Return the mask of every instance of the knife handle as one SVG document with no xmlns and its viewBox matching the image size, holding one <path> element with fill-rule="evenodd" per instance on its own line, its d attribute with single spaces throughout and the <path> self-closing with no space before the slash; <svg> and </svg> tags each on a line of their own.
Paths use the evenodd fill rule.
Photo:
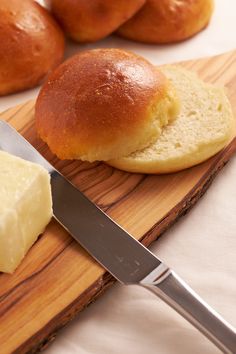
<svg viewBox="0 0 236 354">
<path fill-rule="evenodd" d="M 156 277 L 154 270 L 151 274 L 141 281 L 140 285 L 149 290 L 163 300 L 205 335 L 209 339 L 224 353 L 236 353 L 236 333 L 234 328 L 228 323 L 215 311 L 200 298 L 176 273 L 167 267 L 164 269 L 162 265 L 161 277 L 159 267 L 156 268 Z"/>
</svg>

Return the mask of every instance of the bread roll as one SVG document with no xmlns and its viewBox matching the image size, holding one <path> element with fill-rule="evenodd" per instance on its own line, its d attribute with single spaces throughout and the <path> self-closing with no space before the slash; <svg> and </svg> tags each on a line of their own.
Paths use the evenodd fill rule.
<svg viewBox="0 0 236 354">
<path fill-rule="evenodd" d="M 138 13 L 134 16 L 118 29 L 117 33 L 126 38 L 147 43 L 168 43 L 182 41 L 194 35 L 207 26 L 213 11 L 213 0 L 147 0 L 145 4 Z"/>
<path fill-rule="evenodd" d="M 48 0 L 49 5 L 53 13 L 60 23 L 69 37 L 79 42 L 93 42 L 105 37 L 114 31 L 138 11 L 145 2 L 145 0 L 94 0 L 90 1 L 86 0 Z"/>
<path fill-rule="evenodd" d="M 0 95 L 4 95 L 33 87 L 40 83 L 51 69 L 56 67 L 62 59 L 64 51 L 64 37 L 62 32 L 56 23 L 46 10 L 34 1 L 30 0 L 18 1 L 20 0 L 0 0 Z"/>
<path fill-rule="evenodd" d="M 178 111 L 178 100 L 172 87 L 164 75 L 156 68 L 143 58 L 132 53 L 117 49 L 97 49 L 80 53 L 69 59 L 56 69 L 42 88 L 37 100 L 35 113 L 37 130 L 40 136 L 60 159 L 78 159 L 91 161 L 98 160 L 106 160 L 123 156 L 148 145 L 160 134 L 162 126 L 166 124 L 175 117 Z"/>
<path fill-rule="evenodd" d="M 226 146 L 235 134 L 235 119 L 233 116 L 230 104 L 226 96 L 223 88 L 218 88 L 203 82 L 194 74 L 180 67 L 168 66 L 161 70 L 169 79 L 175 87 L 181 103 L 180 113 L 174 121 L 163 128 L 162 132 L 158 139 L 148 147 L 119 159 L 108 161 L 109 164 L 125 171 L 143 173 L 166 173 L 175 172 L 193 166 L 206 160 L 218 152 L 225 146 Z"/>
</svg>

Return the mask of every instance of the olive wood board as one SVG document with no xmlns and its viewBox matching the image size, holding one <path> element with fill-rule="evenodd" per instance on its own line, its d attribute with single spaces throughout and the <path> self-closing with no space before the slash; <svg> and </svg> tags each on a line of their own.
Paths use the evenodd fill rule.
<svg viewBox="0 0 236 354">
<path fill-rule="evenodd" d="M 44 233 L 32 247 L 21 264 L 13 275 L 0 273 L 0 354 L 17 353 L 34 353 L 45 347 L 55 336 L 56 332 L 84 308 L 102 294 L 105 289 L 115 281 L 110 275 L 87 254 L 56 221 L 52 220 Z M 147 246 L 156 239 L 182 215 L 197 202 L 209 186 L 216 175 L 230 158 L 236 150 L 236 138 L 222 151 L 207 161 L 195 167 L 178 173 L 160 176 L 126 173 L 99 162 L 91 163 L 76 161 L 60 161 L 50 152 L 48 148 L 37 136 L 34 126 L 34 102 L 31 101 L 8 110 L 0 115 L 0 119 L 8 121 L 60 171 L 105 212 L 136 238 Z M 224 85 L 228 88 L 228 96 L 235 111 L 236 109 L 236 51 L 217 56 L 177 64 L 197 72 L 201 78 L 208 82 Z"/>
</svg>

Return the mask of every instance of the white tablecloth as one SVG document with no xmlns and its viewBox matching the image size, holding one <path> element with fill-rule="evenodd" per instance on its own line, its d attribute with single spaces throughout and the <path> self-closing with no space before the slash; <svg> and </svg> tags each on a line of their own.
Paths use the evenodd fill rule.
<svg viewBox="0 0 236 354">
<path fill-rule="evenodd" d="M 134 354 L 153 353 L 168 354 L 183 354 L 216 353 L 220 352 L 208 340 L 164 303 L 146 290 L 133 286 L 124 286 L 116 284 L 99 299 L 85 310 L 64 329 L 60 331 L 54 343 L 46 350 L 46 354 L 70 354 L 74 353 L 83 354 L 116 354 L 125 353 Z M 193 288 L 203 298 L 232 324 L 236 326 L 236 284 L 235 280 L 236 260 L 236 158 L 233 158 L 216 179 L 206 194 L 197 204 L 191 212 L 183 218 L 157 241 L 152 245 L 151 250 L 169 265 L 175 269 Z M 152 46 L 140 44 L 113 37 L 108 38 L 93 45 L 70 45 L 67 49 L 67 56 L 84 49 L 95 47 L 122 47 L 139 53 L 154 63 L 159 64 L 221 53 L 236 48 L 236 0 L 216 0 L 216 9 L 210 26 L 196 37 L 182 43 L 170 46 Z M 35 89 L 18 94 L 0 98 L 0 111 L 36 96 L 39 89 Z"/>
</svg>

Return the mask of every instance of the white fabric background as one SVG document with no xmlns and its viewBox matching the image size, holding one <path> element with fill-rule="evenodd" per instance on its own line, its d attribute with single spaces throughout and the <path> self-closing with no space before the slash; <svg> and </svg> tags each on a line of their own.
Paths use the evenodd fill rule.
<svg viewBox="0 0 236 354">
<path fill-rule="evenodd" d="M 126 287 L 116 284 L 99 299 L 85 310 L 64 329 L 60 331 L 55 341 L 44 353 L 49 354 L 118 354 L 123 353 L 134 354 L 153 353 L 168 354 L 186 354 L 219 353 L 218 349 L 194 328 L 160 300 L 146 290 L 133 286 Z M 235 305 L 236 293 L 235 271 L 236 267 L 236 158 L 233 158 L 216 179 L 205 196 L 198 203 L 190 213 L 184 217 L 158 240 L 151 247 L 152 251 L 173 268 L 188 282 L 191 287 L 232 324 L 236 326 L 236 309 Z M 236 0 L 216 0 L 216 9 L 210 26 L 204 31 L 190 40 L 183 43 L 170 46 L 152 46 L 140 44 L 113 37 L 108 38 L 93 45 L 80 46 L 71 44 L 67 49 L 67 56 L 81 50 L 93 47 L 120 47 L 135 51 L 157 64 L 212 55 L 236 48 Z M 34 89 L 18 94 L 0 98 L 0 111 L 36 96 L 39 89 Z"/>
</svg>

